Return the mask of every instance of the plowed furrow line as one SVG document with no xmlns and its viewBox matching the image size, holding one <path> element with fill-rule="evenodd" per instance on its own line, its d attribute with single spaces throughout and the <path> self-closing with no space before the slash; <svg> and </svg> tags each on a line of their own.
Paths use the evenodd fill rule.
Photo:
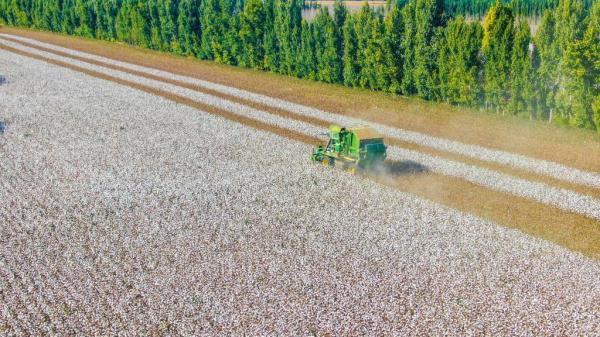
<svg viewBox="0 0 600 337">
<path fill-rule="evenodd" d="M 456 178 L 432 173 L 424 175 L 408 177 L 404 176 L 392 180 L 380 179 L 381 183 L 439 202 L 448 206 L 482 216 L 509 227 L 518 228 L 526 232 L 558 243 L 572 249 L 584 252 L 595 257 L 600 255 L 600 247 L 596 244 L 598 236 L 597 222 L 587 217 L 553 207 L 543 206 L 536 202 L 519 197 L 499 192 Z M 299 132 L 295 132 L 234 114 L 169 92 L 128 81 L 63 62 L 55 60 L 0 44 L 0 48 L 21 55 L 80 72 L 98 78 L 111 81 L 183 104 L 233 121 L 309 144 L 314 144 L 318 139 Z M 572 231 L 588 233 L 575 242 L 570 241 Z"/>
</svg>

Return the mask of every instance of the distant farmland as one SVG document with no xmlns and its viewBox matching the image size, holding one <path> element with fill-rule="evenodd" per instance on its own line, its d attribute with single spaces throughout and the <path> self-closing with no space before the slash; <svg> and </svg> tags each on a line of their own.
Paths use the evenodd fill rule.
<svg viewBox="0 0 600 337">
<path fill-rule="evenodd" d="M 336 1 L 326 0 L 324 1 L 307 1 L 306 4 L 307 8 L 304 8 L 302 12 L 303 17 L 309 20 L 314 18 L 318 12 L 320 7 L 327 7 L 332 15 L 333 13 L 333 8 Z M 366 2 L 373 8 L 385 8 L 387 1 L 344 1 L 344 3 L 347 8 L 349 12 L 357 12 L 361 9 Z"/>
</svg>

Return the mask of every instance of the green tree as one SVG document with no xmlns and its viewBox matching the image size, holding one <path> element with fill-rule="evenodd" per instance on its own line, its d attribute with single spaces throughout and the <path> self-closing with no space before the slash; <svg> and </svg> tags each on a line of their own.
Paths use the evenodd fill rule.
<svg viewBox="0 0 600 337">
<path fill-rule="evenodd" d="M 265 12 L 262 0 L 248 0 L 245 5 L 241 18 L 239 34 L 243 48 L 243 55 L 240 61 L 240 65 L 259 69 L 263 67 L 264 53 L 263 31 L 265 18 Z"/>
<path fill-rule="evenodd" d="M 49 29 L 50 25 L 48 19 L 49 18 L 45 15 L 46 9 L 46 5 L 48 5 L 52 2 L 45 2 L 41 0 L 32 0 L 31 5 L 31 14 L 30 12 L 31 19 L 31 23 L 32 27 L 39 29 Z M 1 11 L 1 5 L 0 8 Z"/>
<path fill-rule="evenodd" d="M 179 4 L 177 20 L 179 47 L 183 55 L 197 55 L 199 52 L 200 37 L 201 33 L 198 13 L 199 15 L 199 2 L 195 0 L 180 0 Z"/>
<path fill-rule="evenodd" d="M 481 90 L 478 76 L 481 68 L 479 56 L 481 45 L 481 41 L 483 33 L 481 25 L 477 22 L 467 23 L 464 18 L 460 17 L 450 21 L 444 30 L 440 44 L 440 51 L 438 56 L 439 72 L 440 94 L 442 99 L 452 104 L 475 105 L 478 101 Z"/>
<path fill-rule="evenodd" d="M 600 3 L 596 2 L 591 10 L 589 23 L 584 37 L 569 44 L 565 53 L 563 61 L 563 85 L 558 94 L 557 99 L 562 118 L 574 126 L 598 130 L 600 125 L 600 113 L 598 104 L 600 99 Z"/>
<path fill-rule="evenodd" d="M 582 0 L 560 0 L 560 1 L 555 11 L 555 15 L 557 24 L 555 37 L 559 47 L 559 50 L 566 51 L 569 45 L 574 41 L 582 38 L 585 27 L 585 14 L 583 2 Z"/>
<path fill-rule="evenodd" d="M 415 11 L 415 1 L 409 1 L 404 7 L 402 11 L 405 24 L 403 44 L 402 45 L 402 49 L 404 53 L 403 71 L 403 75 L 401 83 L 401 90 L 404 95 L 412 95 L 416 93 L 416 89 L 414 76 L 415 60 L 415 36 L 416 32 Z"/>
<path fill-rule="evenodd" d="M 487 107 L 496 109 L 498 111 L 504 111 L 508 101 L 510 90 L 510 86 L 509 77 L 512 58 L 512 49 L 514 38 L 514 17 L 512 11 L 509 7 L 497 2 L 488 12 L 484 20 L 483 25 L 484 31 L 482 44 L 483 54 L 485 59 L 484 70 L 484 80 L 485 100 Z"/>
<path fill-rule="evenodd" d="M 103 1 L 94 2 L 94 11 L 97 13 L 96 18 L 96 37 L 100 39 L 111 40 L 116 39 L 116 19 L 118 12 L 119 8 L 116 0 L 105 0 Z"/>
<path fill-rule="evenodd" d="M 372 22 L 377 19 L 376 14 L 366 2 L 356 17 L 355 26 L 357 45 L 357 61 L 359 66 L 358 79 L 358 85 L 363 88 L 368 88 L 375 89 L 377 83 L 375 78 L 376 74 L 375 64 L 378 60 L 373 58 L 377 56 L 376 49 L 382 42 L 382 34 L 377 34 L 376 30 L 381 27 Z"/>
<path fill-rule="evenodd" d="M 344 55 L 344 26 L 346 19 L 348 16 L 348 11 L 345 5 L 342 0 L 336 0 L 334 4 L 334 12 L 335 32 L 335 36 L 337 43 L 336 47 L 339 59 L 342 60 Z"/>
<path fill-rule="evenodd" d="M 355 16 L 349 16 L 346 20 L 344 26 L 344 44 L 343 71 L 344 83 L 346 86 L 355 87 L 359 85 L 360 67 L 358 60 L 358 43 L 355 24 Z"/>
<path fill-rule="evenodd" d="M 296 75 L 296 64 L 298 48 L 300 45 L 301 23 L 301 3 L 297 0 L 277 0 L 275 14 L 275 37 L 276 35 L 279 54 L 278 56 L 279 62 L 278 61 L 279 72 L 288 75 Z"/>
<path fill-rule="evenodd" d="M 510 109 L 513 114 L 520 114 L 524 113 L 532 119 L 536 118 L 535 113 L 536 106 L 534 89 L 535 75 L 532 58 L 530 54 L 530 45 L 531 41 L 530 28 L 525 21 L 520 21 L 516 29 L 512 53 L 510 79 L 511 90 L 510 99 Z"/>
<path fill-rule="evenodd" d="M 384 90 L 394 93 L 400 93 L 401 89 L 402 75 L 404 59 L 404 52 L 402 48 L 404 44 L 403 40 L 404 36 L 404 24 L 401 10 L 395 7 L 390 10 L 385 19 L 384 40 L 383 46 L 384 62 L 385 65 L 384 70 L 385 81 L 387 84 Z"/>
<path fill-rule="evenodd" d="M 153 49 L 160 50 L 165 50 L 165 47 L 163 43 L 161 31 L 161 22 L 158 2 L 161 0 L 147 0 L 145 3 L 146 10 L 148 14 L 148 23 L 147 23 L 149 31 L 149 47 Z"/>
<path fill-rule="evenodd" d="M 224 9 L 222 13 L 222 20 L 225 24 L 224 29 L 224 35 L 222 39 L 223 42 L 222 55 L 217 61 L 227 64 L 234 65 L 238 64 L 244 53 L 242 44 L 239 35 L 241 17 L 239 13 L 243 10 L 238 7 L 242 4 L 239 2 L 234 2 L 229 9 Z M 229 4 L 230 0 L 222 0 L 222 2 Z"/>
<path fill-rule="evenodd" d="M 558 44 L 556 41 L 556 22 L 554 14 L 550 11 L 546 11 L 543 16 L 535 39 L 535 44 L 536 52 L 539 58 L 539 66 L 536 70 L 536 76 L 539 81 L 537 85 L 538 107 L 539 112 L 538 117 L 551 121 L 554 110 L 556 108 L 555 97 L 558 87 L 559 78 L 558 73 L 561 56 L 561 52 Z"/>
<path fill-rule="evenodd" d="M 383 90 L 389 87 L 389 78 L 387 75 L 385 52 L 384 29 L 383 21 L 381 15 L 373 12 L 372 11 L 365 29 L 367 34 L 361 59 L 362 63 L 361 76 L 361 86 L 367 88 L 378 90 Z"/>
<path fill-rule="evenodd" d="M 242 56 L 242 49 L 239 34 L 240 19 L 239 14 L 241 10 L 239 7 L 241 3 L 230 0 L 204 0 L 201 6 L 200 15 L 201 31 L 202 30 L 199 56 L 204 59 L 214 59 L 216 62 L 235 65 Z"/>
<path fill-rule="evenodd" d="M 72 15 L 74 26 L 73 32 L 74 34 L 86 37 L 94 37 L 95 29 L 95 14 L 91 7 L 91 3 L 87 1 L 83 0 L 75 0 L 75 7 Z"/>
<path fill-rule="evenodd" d="M 339 58 L 337 48 L 338 44 L 334 21 L 329 14 L 327 8 L 322 8 L 319 12 L 314 21 L 314 35 L 317 70 L 317 79 L 329 83 L 339 83 L 342 79 L 342 60 Z"/>
<path fill-rule="evenodd" d="M 596 130 L 600 133 L 600 2 L 596 1 L 590 11 L 590 21 L 585 36 L 585 42 L 589 50 L 586 54 L 587 59 L 592 61 L 593 65 L 591 73 L 591 80 L 592 84 L 591 89 L 593 98 L 592 99 L 592 108 L 593 120 Z"/>
<path fill-rule="evenodd" d="M 413 0 L 414 4 L 406 7 L 405 15 L 410 16 L 410 20 L 407 19 L 407 24 L 413 25 L 410 30 L 411 36 L 406 38 L 414 39 L 410 48 L 404 50 L 409 54 L 406 58 L 410 63 L 412 76 L 408 76 L 407 79 L 411 83 L 405 85 L 412 94 L 413 90 L 419 97 L 427 99 L 435 98 L 436 78 L 436 72 L 437 70 L 435 60 L 436 57 L 435 42 L 436 29 L 444 24 L 444 5 L 442 0 Z"/>
<path fill-rule="evenodd" d="M 313 24 L 306 21 L 307 20 L 302 20 L 301 29 L 302 30 L 301 37 L 301 51 L 299 55 L 298 64 L 298 73 L 299 77 L 304 78 L 313 79 L 313 80 L 317 79 L 317 63 L 315 53 L 314 28 Z"/>
<path fill-rule="evenodd" d="M 26 27 L 30 26 L 30 19 L 28 13 L 24 7 L 16 0 L 12 0 L 8 5 L 8 10 L 12 14 L 8 15 L 8 19 L 7 22 L 12 25 Z"/>
<path fill-rule="evenodd" d="M 270 71 L 276 71 L 278 68 L 278 42 L 275 31 L 275 4 L 274 0 L 264 0 L 265 15 L 265 19 L 263 31 L 264 31 L 263 46 L 264 53 L 263 68 Z"/>
<path fill-rule="evenodd" d="M 561 123 L 579 124 L 584 125 L 580 122 L 574 123 L 570 120 L 574 118 L 571 99 L 571 94 L 566 91 L 568 86 L 575 89 L 571 74 L 565 69 L 566 63 L 573 60 L 573 55 L 566 56 L 566 53 L 575 41 L 579 41 L 582 39 L 585 27 L 585 12 L 582 0 L 561 0 L 554 12 L 556 21 L 555 32 L 555 39 L 557 54 L 559 61 L 555 74 L 556 76 L 555 81 L 557 85 L 555 99 L 556 113 L 554 121 Z"/>
<path fill-rule="evenodd" d="M 176 0 L 159 0 L 157 3 L 159 22 L 160 23 L 159 28 L 161 44 L 160 50 L 180 52 L 179 42 L 177 38 L 177 11 L 178 5 Z"/>
</svg>

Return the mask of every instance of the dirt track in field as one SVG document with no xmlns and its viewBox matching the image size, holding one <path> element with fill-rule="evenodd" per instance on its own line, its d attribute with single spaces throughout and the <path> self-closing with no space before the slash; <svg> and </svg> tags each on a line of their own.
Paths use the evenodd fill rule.
<svg viewBox="0 0 600 337">
<path fill-rule="evenodd" d="M 3 27 L 2 32 L 23 36 L 77 50 L 197 78 L 237 87 L 351 116 L 447 138 L 521 154 L 565 164 L 573 167 L 596 172 L 600 172 L 600 142 L 594 133 L 578 130 L 563 130 L 557 127 L 543 125 L 543 123 L 533 126 L 520 119 L 512 120 L 504 117 L 485 114 L 475 114 L 460 108 L 411 100 L 363 90 L 356 90 L 247 70 L 169 56 L 159 53 L 111 43 L 94 41 L 46 33 Z"/>
<path fill-rule="evenodd" d="M 424 197 L 463 211 L 479 215 L 511 228 L 517 228 L 525 232 L 557 243 L 596 258 L 600 258 L 600 227 L 596 221 L 521 198 L 497 192 L 454 178 L 429 173 L 418 175 L 402 175 L 395 179 L 385 179 L 373 178 L 380 182 Z M 211 106 L 163 91 L 119 79 L 62 62 L 17 50 L 3 45 L 2 48 L 15 53 L 81 72 L 91 76 L 111 81 L 166 98 L 191 107 L 224 117 L 231 120 L 292 139 L 311 144 L 317 142 L 316 138 L 259 122 L 249 118 L 244 118 L 221 109 L 217 109 Z"/>
<path fill-rule="evenodd" d="M 168 83 L 192 90 L 205 93 L 271 113 L 285 118 L 297 120 L 305 122 L 325 128 L 331 123 L 317 118 L 310 117 L 261 104 L 248 99 L 244 99 L 205 88 L 189 83 L 165 78 L 151 74 L 126 68 L 120 66 L 66 53 L 10 38 L 2 37 L 3 39 L 60 56 L 70 58 L 91 64 L 116 70 L 154 80 Z M 540 182 L 553 186 L 570 190 L 596 198 L 600 198 L 600 189 L 564 181 L 507 166 L 467 157 L 462 155 L 438 150 L 428 147 L 408 142 L 395 138 L 385 138 L 388 144 L 429 154 L 435 156 L 465 163 L 471 165 L 486 168 L 528 180 Z"/>
</svg>

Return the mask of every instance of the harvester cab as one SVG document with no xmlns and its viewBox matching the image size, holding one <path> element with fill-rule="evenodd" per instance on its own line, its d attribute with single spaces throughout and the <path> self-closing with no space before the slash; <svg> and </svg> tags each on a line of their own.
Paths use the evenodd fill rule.
<svg viewBox="0 0 600 337">
<path fill-rule="evenodd" d="M 357 126 L 349 128 L 341 127 L 337 125 L 330 125 L 328 134 L 329 138 L 327 144 L 320 144 L 315 147 L 312 154 L 311 159 L 316 162 L 320 162 L 327 166 L 340 166 L 344 169 L 353 172 L 357 170 L 367 170 L 375 165 L 384 161 L 386 157 L 386 152 L 387 148 L 381 135 L 373 129 L 367 126 Z"/>
</svg>

